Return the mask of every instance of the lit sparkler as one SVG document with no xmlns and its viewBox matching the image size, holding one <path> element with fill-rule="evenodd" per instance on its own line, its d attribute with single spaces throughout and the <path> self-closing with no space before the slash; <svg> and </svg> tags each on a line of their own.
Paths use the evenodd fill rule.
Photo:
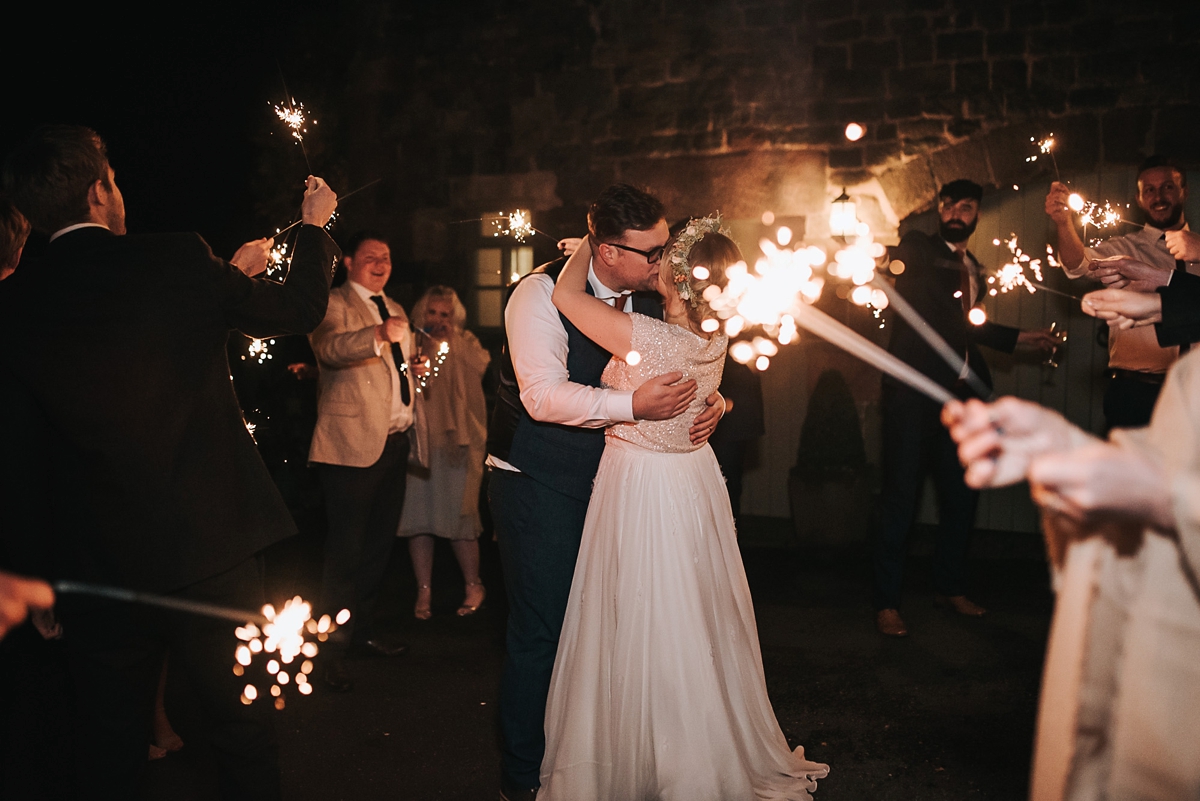
<svg viewBox="0 0 1200 801">
<path fill-rule="evenodd" d="M 290 133 L 290 135 L 300 146 L 310 174 L 312 170 L 304 143 L 304 136 L 307 132 L 308 119 L 305 112 L 303 103 L 297 103 L 294 97 L 289 97 L 289 102 L 284 105 L 274 104 L 274 111 L 279 120 L 283 123 Z M 316 125 L 316 120 L 312 120 L 312 124 Z"/>
<path fill-rule="evenodd" d="M 529 212 L 519 209 L 508 213 L 501 212 L 496 218 L 491 219 L 494 230 L 493 237 L 508 236 L 521 243 L 537 234 L 553 239 L 550 235 L 534 227 Z M 482 221 L 483 217 L 478 220 L 465 220 L 460 222 Z"/>
<path fill-rule="evenodd" d="M 269 691 L 278 710 L 284 707 L 283 687 L 294 681 L 298 691 L 306 696 L 312 692 L 308 677 L 313 669 L 312 659 L 319 653 L 319 645 L 306 638 L 306 634 L 322 642 L 351 616 L 344 608 L 333 620 L 327 614 L 318 619 L 313 619 L 311 605 L 299 596 L 294 596 L 278 611 L 270 604 L 263 606 L 260 625 L 250 622 L 236 629 L 235 634 L 240 643 L 235 650 L 234 675 L 241 677 L 252 664 L 256 655 L 263 654 L 272 655 L 265 664 L 266 673 L 274 679 Z M 242 703 L 249 705 L 258 697 L 259 692 L 253 683 L 248 683 L 241 697 Z M 297 659 L 302 659 L 298 669 L 291 668 Z"/>
<path fill-rule="evenodd" d="M 1061 180 L 1061 178 L 1053 151 L 1056 143 L 1053 132 L 1047 137 L 1039 140 L 1034 137 L 1030 137 L 1030 142 L 1036 144 L 1038 149 L 1038 153 L 1026 158 L 1026 163 L 1032 163 L 1037 161 L 1040 155 L 1049 155 L 1055 172 L 1056 180 Z"/>
<path fill-rule="evenodd" d="M 293 138 L 302 143 L 304 135 L 307 131 L 306 125 L 307 121 L 304 109 L 303 103 L 297 103 L 294 98 L 290 98 L 290 104 L 283 106 L 275 104 L 274 109 L 277 116 L 291 132 Z"/>
<path fill-rule="evenodd" d="M 291 258 L 288 254 L 289 242 L 283 241 L 275 245 L 270 251 L 268 255 L 267 265 L 265 273 L 267 277 L 274 277 L 277 273 L 285 276 L 290 266 Z M 281 231 L 277 231 L 277 235 L 281 233 Z"/>
<path fill-rule="evenodd" d="M 724 323 L 725 332 L 732 338 L 748 326 L 761 326 L 766 335 L 734 343 L 729 355 L 740 363 L 752 363 L 757 370 L 767 369 L 780 344 L 787 344 L 797 337 L 799 328 L 803 328 L 854 355 L 941 403 L 951 400 L 953 396 L 941 386 L 885 350 L 812 306 L 822 291 L 825 279 L 814 275 L 814 268 L 826 263 L 826 254 L 818 247 L 789 246 L 791 231 L 776 234 L 779 245 L 765 238 L 759 243 L 763 256 L 756 261 L 753 274 L 742 261 L 726 269 L 727 285 L 723 288 L 713 285 L 705 289 L 704 298 Z M 839 253 L 830 269 L 831 274 L 855 280 L 860 289 L 871 280 L 876 260 L 885 250 L 871 239 L 869 229 L 858 231 L 855 243 Z"/>
<path fill-rule="evenodd" d="M 450 351 L 448 341 L 441 341 L 438 346 L 432 358 L 425 360 L 426 373 L 418 377 L 416 390 L 419 394 L 435 378 L 439 377 L 441 367 L 444 363 Z M 418 328 L 415 330 L 432 340 L 433 338 L 426 330 Z"/>
<path fill-rule="evenodd" d="M 1023 287 L 1031 294 L 1040 290 L 1079 301 L 1077 296 L 1048 287 L 1043 283 L 1042 260 L 1026 254 L 1019 245 L 1016 233 L 1002 242 L 998 239 L 992 240 L 995 246 L 1005 245 L 1010 252 L 1010 259 L 999 267 L 995 274 L 987 277 L 989 295 L 993 296 Z M 1058 266 L 1051 247 L 1047 244 L 1047 262 L 1049 266 Z M 1034 280 L 1030 280 L 1027 270 L 1032 273 Z"/>
<path fill-rule="evenodd" d="M 243 361 L 249 358 L 258 362 L 258 364 L 262 364 L 267 360 L 273 359 L 273 355 L 269 351 L 269 346 L 276 344 L 274 339 L 265 340 L 252 338 L 248 347 L 248 353 L 242 356 Z"/>
</svg>

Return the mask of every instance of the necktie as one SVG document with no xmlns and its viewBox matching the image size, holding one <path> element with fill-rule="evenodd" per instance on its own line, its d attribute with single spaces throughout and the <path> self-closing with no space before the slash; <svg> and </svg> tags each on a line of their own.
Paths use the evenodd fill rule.
<svg viewBox="0 0 1200 801">
<path fill-rule="evenodd" d="M 968 315 L 973 306 L 973 300 L 971 288 L 971 265 L 965 253 L 958 253 L 959 260 L 962 266 L 961 275 L 960 289 L 964 315 Z"/>
<path fill-rule="evenodd" d="M 407 377 L 407 365 L 398 342 L 390 342 L 394 363 L 399 374 L 399 380 L 402 403 L 406 406 L 410 404 L 411 398 Z M 391 316 L 382 295 L 372 295 L 371 299 L 377 307 L 382 320 L 386 321 Z"/>
</svg>

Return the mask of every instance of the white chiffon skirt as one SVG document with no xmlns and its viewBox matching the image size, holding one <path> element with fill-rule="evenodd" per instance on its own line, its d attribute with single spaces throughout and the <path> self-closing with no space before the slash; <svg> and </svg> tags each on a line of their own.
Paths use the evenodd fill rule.
<svg viewBox="0 0 1200 801">
<path fill-rule="evenodd" d="M 710 446 L 690 453 L 656 453 L 609 438 L 593 490 L 549 692 L 539 801 L 686 801 L 807 800 L 829 766 L 805 760 L 802 747 L 790 750 L 767 696 L 752 604 L 737 543 L 725 483 Z"/>
</svg>

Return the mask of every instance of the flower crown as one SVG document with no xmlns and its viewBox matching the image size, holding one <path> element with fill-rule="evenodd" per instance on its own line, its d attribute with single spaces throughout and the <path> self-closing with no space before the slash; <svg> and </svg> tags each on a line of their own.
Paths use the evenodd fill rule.
<svg viewBox="0 0 1200 801">
<path fill-rule="evenodd" d="M 707 234 L 715 232 L 726 236 L 730 236 L 730 229 L 722 227 L 722 220 L 719 212 L 713 215 L 702 218 L 692 218 L 676 238 L 667 257 L 671 268 L 676 289 L 681 298 L 689 302 L 693 308 L 697 308 L 701 299 L 695 293 L 689 280 L 691 276 L 690 254 L 696 243 Z"/>
</svg>

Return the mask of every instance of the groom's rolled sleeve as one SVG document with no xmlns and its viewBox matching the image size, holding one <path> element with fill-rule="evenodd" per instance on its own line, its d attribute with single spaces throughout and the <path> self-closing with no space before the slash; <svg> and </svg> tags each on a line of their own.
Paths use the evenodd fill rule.
<svg viewBox="0 0 1200 801">
<path fill-rule="evenodd" d="M 539 421 L 579 427 L 596 428 L 633 420 L 633 392 L 597 388 L 571 382 L 566 364 L 568 352 L 568 336 L 552 300 L 553 282 L 549 276 L 533 275 L 523 280 L 513 293 L 505 310 L 505 322 L 511 358 L 523 405 L 532 418 Z"/>
</svg>

